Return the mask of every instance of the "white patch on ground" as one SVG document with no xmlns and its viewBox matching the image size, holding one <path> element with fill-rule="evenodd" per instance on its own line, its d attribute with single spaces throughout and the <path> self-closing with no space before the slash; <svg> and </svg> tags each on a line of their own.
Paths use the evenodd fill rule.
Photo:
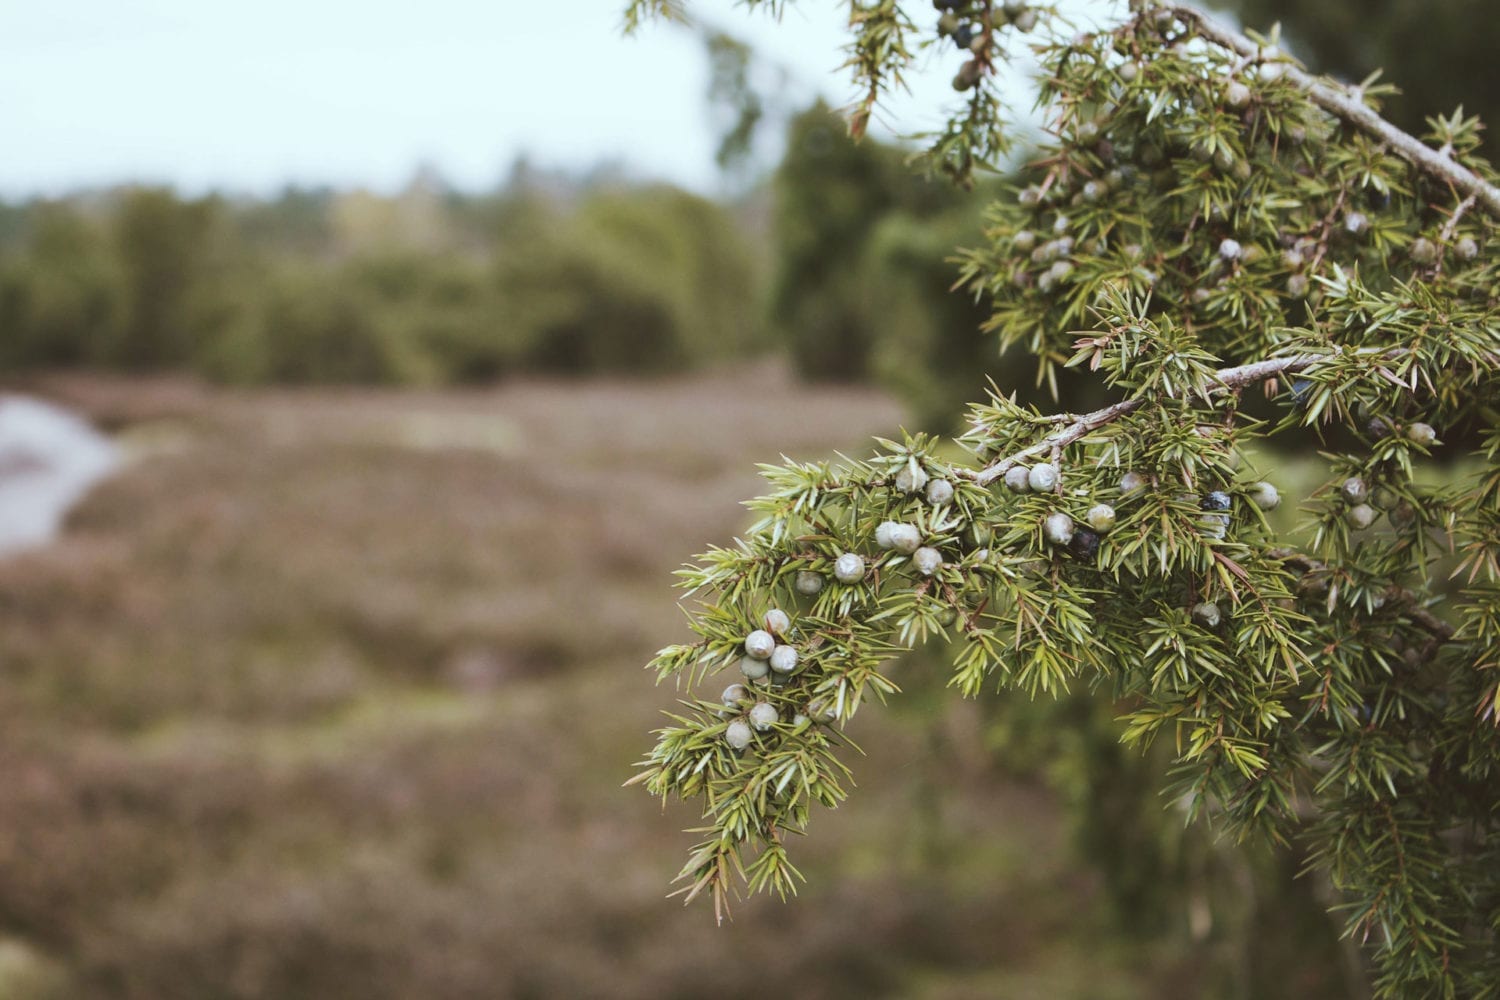
<svg viewBox="0 0 1500 1000">
<path fill-rule="evenodd" d="M 77 416 L 55 406 L 37 400 L 15 396 L 0 396 L 0 555 L 44 545 L 56 536 L 66 514 L 90 489 L 119 465 L 120 455 L 114 444 Z"/>
</svg>

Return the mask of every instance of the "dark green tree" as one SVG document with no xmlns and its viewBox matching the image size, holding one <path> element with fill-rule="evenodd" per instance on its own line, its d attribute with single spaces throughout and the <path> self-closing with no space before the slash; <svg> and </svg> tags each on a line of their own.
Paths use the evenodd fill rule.
<svg viewBox="0 0 1500 1000">
<path fill-rule="evenodd" d="M 62 203 L 35 207 L 22 228 L 28 234 L 12 251 L 0 253 L 0 360 L 4 367 L 79 365 L 103 361 L 119 341 L 123 319 L 121 305 L 123 278 L 117 260 L 108 252 L 99 226 L 72 207 Z"/>
</svg>

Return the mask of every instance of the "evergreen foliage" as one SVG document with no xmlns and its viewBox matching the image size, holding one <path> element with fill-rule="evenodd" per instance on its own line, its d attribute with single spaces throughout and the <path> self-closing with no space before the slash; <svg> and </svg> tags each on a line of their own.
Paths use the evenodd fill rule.
<svg viewBox="0 0 1500 1000">
<path fill-rule="evenodd" d="M 1115 701 L 1127 744 L 1169 748 L 1174 767 L 1167 795 L 1230 836 L 1275 844 L 1297 839 L 1338 893 L 1348 935 L 1367 946 L 1381 996 L 1496 996 L 1500 988 L 1500 653 L 1500 434 L 1490 394 L 1500 379 L 1500 268 L 1495 264 L 1496 174 L 1476 153 L 1480 123 L 1459 113 L 1432 119 L 1424 145 L 1378 118 L 1379 87 L 1350 88 L 1309 76 L 1268 37 L 1234 35 L 1188 8 L 1136 3 L 1107 30 L 1077 35 L 1055 15 L 1014 4 L 939 1 L 934 11 L 873 0 L 851 4 L 856 134 L 918 47 L 970 36 L 954 86 L 969 97 L 931 147 L 931 166 L 963 183 L 1005 149 L 1004 102 L 992 81 L 1011 36 L 1035 29 L 1049 137 L 1016 190 L 990 206 L 984 240 L 963 255 L 966 287 L 988 295 L 998 344 L 1028 349 L 1045 386 L 1092 378 L 1114 402 L 1084 414 L 1050 414 L 998 393 L 971 407 L 961 453 L 922 433 L 882 442 L 866 459 L 763 466 L 768 492 L 748 504 L 757 518 L 742 540 L 708 551 L 680 575 L 698 604 L 691 622 L 697 641 L 665 647 L 650 666 L 689 689 L 634 780 L 656 795 L 698 801 L 706 821 L 681 875 L 685 897 L 710 896 L 720 916 L 739 883 L 785 895 L 799 880 L 786 841 L 805 830 L 815 805 L 836 807 L 850 787 L 844 726 L 867 699 L 895 695 L 891 659 L 931 639 L 953 646 L 951 685 L 968 697 L 997 686 L 1045 696 L 1083 687 Z M 1281 501 L 1267 446 L 1319 449 L 1326 477 L 1302 502 L 1304 528 L 1276 531 L 1265 515 Z M 758 628 L 798 652 L 791 672 L 763 671 L 745 641 Z"/>
<path fill-rule="evenodd" d="M 1316 70 L 1357 81 L 1377 72 L 1400 84 L 1400 92 L 1390 96 L 1385 112 L 1390 121 L 1407 130 L 1420 129 L 1424 115 L 1432 109 L 1460 106 L 1490 123 L 1500 120 L 1500 65 L 1492 56 L 1500 40 L 1500 23 L 1489 0 L 1426 0 L 1420 4 L 1402 0 L 1320 0 L 1316 4 L 1293 0 L 1216 0 L 1217 5 L 1232 6 L 1248 24 L 1282 23 L 1288 43 Z M 1500 135 L 1492 130 L 1484 138 L 1484 154 L 1493 161 L 1500 152 Z"/>
</svg>

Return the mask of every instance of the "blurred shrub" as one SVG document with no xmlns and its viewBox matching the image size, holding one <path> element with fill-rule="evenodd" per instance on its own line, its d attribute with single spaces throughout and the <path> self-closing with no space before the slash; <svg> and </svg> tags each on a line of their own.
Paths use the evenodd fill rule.
<svg viewBox="0 0 1500 1000">
<path fill-rule="evenodd" d="M 505 321 L 526 365 L 546 370 L 647 372 L 679 369 L 745 353 L 758 344 L 757 274 L 749 243 L 723 208 L 673 188 L 597 192 L 565 220 L 546 210 L 518 214 L 498 256 L 499 293 L 507 305 Z"/>
<path fill-rule="evenodd" d="M 862 265 L 863 251 L 876 225 L 897 209 L 900 195 L 922 184 L 903 167 L 895 150 L 874 142 L 856 143 L 848 138 L 846 122 L 820 102 L 793 120 L 789 130 L 785 156 L 774 178 L 774 237 L 775 271 L 770 319 L 785 339 L 799 371 L 807 377 L 852 380 L 868 377 L 874 338 L 866 294 L 871 289 Z"/>
<path fill-rule="evenodd" d="M 743 228 L 724 206 L 668 187 L 616 185 L 604 192 L 524 185 L 483 200 L 448 195 L 427 177 L 396 199 L 290 190 L 274 201 L 233 204 L 217 198 L 183 199 L 164 189 L 128 189 L 97 201 L 7 207 L 0 230 L 0 362 L 5 368 L 91 366 L 133 370 L 190 370 L 224 382 L 452 383 L 490 380 L 516 370 L 649 372 L 684 368 L 743 354 L 761 344 L 758 258 Z"/>
<path fill-rule="evenodd" d="M 118 341 L 123 324 L 124 278 L 117 257 L 109 252 L 104 232 L 67 204 L 43 204 L 31 212 L 28 252 L 0 257 L 0 364 L 9 367 L 26 364 L 55 366 L 97 363 L 107 360 L 111 346 Z"/>
<path fill-rule="evenodd" d="M 982 242 L 982 210 L 997 186 L 968 192 L 916 175 L 903 150 L 871 140 L 853 141 L 841 116 L 819 103 L 796 118 L 790 126 L 786 155 L 774 178 L 773 275 L 770 317 L 802 375 L 817 380 L 875 380 L 893 391 L 911 408 L 915 427 L 948 430 L 960 415 L 956 401 L 973 399 L 989 379 L 1024 398 L 1038 398 L 1034 363 L 1021 352 L 1002 358 L 993 339 L 980 332 L 989 315 L 988 304 L 950 291 L 959 277 L 956 249 Z"/>
</svg>

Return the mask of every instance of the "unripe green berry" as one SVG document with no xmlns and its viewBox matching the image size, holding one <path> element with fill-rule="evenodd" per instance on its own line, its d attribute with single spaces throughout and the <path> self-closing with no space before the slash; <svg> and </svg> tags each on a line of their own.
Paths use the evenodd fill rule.
<svg viewBox="0 0 1500 1000">
<path fill-rule="evenodd" d="M 1216 604 L 1209 602 L 1203 602 L 1194 606 L 1191 610 L 1192 620 L 1201 627 L 1210 630 L 1217 628 L 1222 620 L 1222 613 Z"/>
<path fill-rule="evenodd" d="M 1402 501 L 1390 512 L 1389 519 L 1394 527 L 1404 530 L 1412 526 L 1417 521 L 1417 515 L 1415 507 L 1407 501 Z"/>
<path fill-rule="evenodd" d="M 1347 479 L 1341 484 L 1340 491 L 1344 499 L 1351 504 L 1362 504 L 1367 499 L 1369 492 L 1366 482 L 1360 477 L 1352 477 Z"/>
<path fill-rule="evenodd" d="M 840 582 L 846 584 L 854 584 L 859 582 L 863 579 L 865 571 L 865 559 L 859 554 L 846 552 L 840 555 L 835 563 L 834 570 L 835 578 Z"/>
<path fill-rule="evenodd" d="M 769 674 L 769 666 L 767 660 L 750 656 L 743 656 L 739 662 L 739 670 L 745 678 L 752 681 L 764 679 Z"/>
<path fill-rule="evenodd" d="M 767 702 L 762 701 L 755 704 L 749 712 L 749 718 L 751 723 L 757 731 L 766 732 L 780 720 L 779 713 L 776 707 Z"/>
<path fill-rule="evenodd" d="M 822 722 L 834 722 L 837 718 L 836 703 L 827 697 L 819 697 L 813 699 L 806 708 L 806 714 L 815 721 Z"/>
<path fill-rule="evenodd" d="M 1146 478 L 1136 471 L 1128 471 L 1121 477 L 1119 488 L 1122 495 L 1128 496 L 1145 488 L 1147 484 Z"/>
<path fill-rule="evenodd" d="M 799 570 L 796 575 L 794 585 L 796 591 L 804 596 L 814 596 L 821 592 L 825 584 L 823 576 L 815 571 L 807 570 Z"/>
<path fill-rule="evenodd" d="M 917 527 L 911 524 L 897 523 L 891 529 L 889 534 L 892 548 L 903 555 L 909 555 L 917 550 L 921 543 L 921 534 Z"/>
<path fill-rule="evenodd" d="M 1037 15 L 1035 11 L 1030 9 L 1026 9 L 1013 16 L 1012 21 L 1013 26 L 1019 31 L 1023 33 L 1029 33 L 1034 29 L 1037 23 Z"/>
<path fill-rule="evenodd" d="M 1413 242 L 1410 249 L 1410 255 L 1413 262 L 1420 266 L 1429 266 L 1437 261 L 1438 253 L 1436 245 L 1430 240 L 1424 237 L 1420 237 Z"/>
<path fill-rule="evenodd" d="M 1221 512 L 1207 512 L 1200 515 L 1199 522 L 1203 535 L 1216 539 L 1224 539 L 1230 520 L 1230 514 Z"/>
<path fill-rule="evenodd" d="M 1379 510 L 1393 510 L 1400 502 L 1400 498 L 1393 490 L 1386 486 L 1378 486 L 1371 494 L 1370 503 Z"/>
<path fill-rule="evenodd" d="M 928 475 L 913 459 L 909 459 L 907 463 L 896 474 L 894 478 L 895 488 L 900 492 L 910 494 L 922 490 L 928 482 Z"/>
<path fill-rule="evenodd" d="M 928 483 L 926 491 L 926 498 L 929 504 L 936 506 L 940 506 L 951 501 L 954 496 L 954 488 L 951 482 L 945 479 L 935 479 Z"/>
<path fill-rule="evenodd" d="M 1437 435 L 1432 425 L 1422 422 L 1416 422 L 1409 425 L 1406 429 L 1406 436 L 1409 441 L 1425 447 L 1429 447 L 1437 442 Z"/>
<path fill-rule="evenodd" d="M 725 741 L 733 750 L 743 750 L 749 746 L 753 738 L 753 734 L 750 725 L 742 720 L 736 720 L 728 724 L 724 735 Z"/>
<path fill-rule="evenodd" d="M 1102 534 L 1107 532 L 1115 525 L 1117 517 L 1115 509 L 1109 504 L 1100 503 L 1090 508 L 1086 515 L 1086 519 L 1090 527 L 1095 531 Z"/>
<path fill-rule="evenodd" d="M 958 15 L 949 12 L 944 14 L 939 18 L 937 27 L 940 34 L 946 36 L 954 34 L 961 25 L 961 21 Z"/>
<path fill-rule="evenodd" d="M 1075 531 L 1075 525 L 1073 519 L 1065 513 L 1059 512 L 1054 512 L 1047 517 L 1044 523 L 1044 537 L 1054 545 L 1065 546 L 1071 541 Z"/>
<path fill-rule="evenodd" d="M 1031 467 L 1028 473 L 1028 484 L 1031 490 L 1038 492 L 1046 492 L 1055 488 L 1059 479 L 1059 473 L 1057 467 L 1049 463 L 1040 463 Z"/>
<path fill-rule="evenodd" d="M 1349 508 L 1345 513 L 1346 522 L 1356 530 L 1364 530 L 1370 527 L 1379 516 L 1379 512 L 1366 503 L 1360 503 Z"/>
<path fill-rule="evenodd" d="M 1014 492 L 1023 493 L 1029 491 L 1029 475 L 1030 471 L 1027 467 L 1016 465 L 1007 470 L 1004 479 L 1006 486 Z"/>
<path fill-rule="evenodd" d="M 757 629 L 748 634 L 744 641 L 744 648 L 747 656 L 760 660 L 768 659 L 776 645 L 775 640 L 771 633 L 762 629 Z"/>
<path fill-rule="evenodd" d="M 1246 493 L 1254 504 L 1262 510 L 1268 511 L 1276 509 L 1280 505 L 1281 497 L 1277 488 L 1268 481 L 1259 481 L 1250 485 Z"/>
<path fill-rule="evenodd" d="M 781 674 L 789 674 L 796 670 L 800 658 L 797 649 L 790 645 L 783 644 L 776 647 L 769 660 L 770 669 Z"/>
<path fill-rule="evenodd" d="M 1102 199 L 1107 192 L 1107 188 L 1104 184 L 1097 180 L 1090 180 L 1083 185 L 1082 193 L 1083 200 L 1090 203 L 1095 203 Z"/>
<path fill-rule="evenodd" d="M 765 629 L 774 635 L 786 635 L 790 628 L 791 623 L 789 615 L 780 609 L 772 609 L 767 611 L 763 619 Z"/>
<path fill-rule="evenodd" d="M 922 547 L 915 550 L 912 557 L 912 563 L 919 573 L 925 576 L 932 576 L 942 564 L 944 559 L 937 549 L 930 547 Z"/>
</svg>

